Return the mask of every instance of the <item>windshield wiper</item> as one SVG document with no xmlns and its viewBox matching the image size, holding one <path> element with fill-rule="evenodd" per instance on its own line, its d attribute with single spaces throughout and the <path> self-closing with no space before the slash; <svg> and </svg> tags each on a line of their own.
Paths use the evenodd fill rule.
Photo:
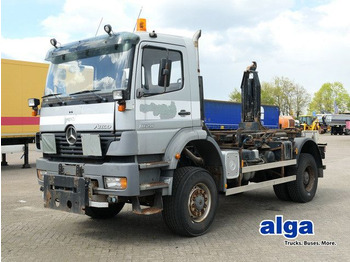
<svg viewBox="0 0 350 262">
<path fill-rule="evenodd" d="M 73 93 L 69 94 L 71 95 L 75 95 L 87 93 L 93 93 L 99 91 L 101 91 L 101 89 L 97 89 L 91 90 L 87 89 L 85 90 L 80 91 Z"/>
<path fill-rule="evenodd" d="M 59 95 L 62 95 L 62 93 L 50 93 L 52 94 L 48 94 L 41 97 L 44 98 L 55 96 L 57 99 Z"/>
<path fill-rule="evenodd" d="M 107 99 L 95 93 L 95 92 L 100 91 L 102 90 L 100 89 L 96 89 L 92 90 L 84 90 L 69 94 L 72 95 L 70 96 L 75 95 L 87 93 L 91 93 L 100 99 L 100 100 L 105 102 L 106 100 L 107 102 Z"/>
<path fill-rule="evenodd" d="M 48 94 L 41 97 L 44 98 L 53 97 L 53 96 L 58 99 L 61 104 L 64 105 L 65 103 L 59 96 L 63 94 L 61 93 L 50 93 L 52 94 Z"/>
</svg>

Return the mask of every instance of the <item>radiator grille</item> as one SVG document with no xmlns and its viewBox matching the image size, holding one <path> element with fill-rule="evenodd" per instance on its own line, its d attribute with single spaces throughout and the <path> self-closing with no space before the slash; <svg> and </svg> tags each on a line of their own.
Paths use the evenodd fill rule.
<svg viewBox="0 0 350 262">
<path fill-rule="evenodd" d="M 73 145 L 68 144 L 65 133 L 54 133 L 55 137 L 57 153 L 55 156 L 64 157 L 86 157 L 83 154 L 81 135 L 81 133 L 77 133 L 77 140 L 75 144 Z M 106 155 L 108 148 L 111 142 L 115 141 L 119 141 L 121 137 L 121 133 L 99 133 L 101 145 L 102 155 L 103 158 Z"/>
</svg>

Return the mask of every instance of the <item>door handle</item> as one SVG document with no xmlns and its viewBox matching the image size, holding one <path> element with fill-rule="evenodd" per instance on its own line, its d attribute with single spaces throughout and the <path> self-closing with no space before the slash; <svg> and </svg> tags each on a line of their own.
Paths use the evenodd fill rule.
<svg viewBox="0 0 350 262">
<path fill-rule="evenodd" d="M 180 110 L 182 111 L 178 112 L 178 115 L 183 116 L 183 117 L 187 115 L 190 115 L 192 113 L 185 110 Z"/>
</svg>

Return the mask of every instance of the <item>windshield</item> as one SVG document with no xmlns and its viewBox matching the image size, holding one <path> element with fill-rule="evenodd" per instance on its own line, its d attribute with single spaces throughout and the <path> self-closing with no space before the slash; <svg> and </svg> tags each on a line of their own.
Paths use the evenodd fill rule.
<svg viewBox="0 0 350 262">
<path fill-rule="evenodd" d="M 63 96 L 68 96 L 71 94 L 88 90 L 101 93 L 108 92 L 118 89 L 129 89 L 129 80 L 131 76 L 131 70 L 134 48 L 129 48 L 125 51 L 122 51 L 88 57 L 89 56 L 83 56 L 82 58 L 76 57 L 78 59 L 68 59 L 72 61 L 57 63 L 52 63 L 49 70 L 45 91 L 45 97 L 51 94 L 55 94 Z"/>
<path fill-rule="evenodd" d="M 303 124 L 312 125 L 313 119 L 311 116 L 302 116 L 301 118 L 300 116 L 300 120 L 299 118 L 301 124 Z"/>
</svg>

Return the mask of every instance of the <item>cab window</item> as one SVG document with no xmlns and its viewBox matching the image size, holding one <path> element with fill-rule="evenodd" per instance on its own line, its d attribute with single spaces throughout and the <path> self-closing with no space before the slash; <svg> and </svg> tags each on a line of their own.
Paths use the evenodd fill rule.
<svg viewBox="0 0 350 262">
<path fill-rule="evenodd" d="M 145 47 L 143 51 L 142 66 L 142 83 L 143 93 L 146 95 L 155 95 L 175 91 L 182 89 L 183 85 L 183 65 L 181 52 L 173 50 L 156 48 L 152 47 Z"/>
</svg>

